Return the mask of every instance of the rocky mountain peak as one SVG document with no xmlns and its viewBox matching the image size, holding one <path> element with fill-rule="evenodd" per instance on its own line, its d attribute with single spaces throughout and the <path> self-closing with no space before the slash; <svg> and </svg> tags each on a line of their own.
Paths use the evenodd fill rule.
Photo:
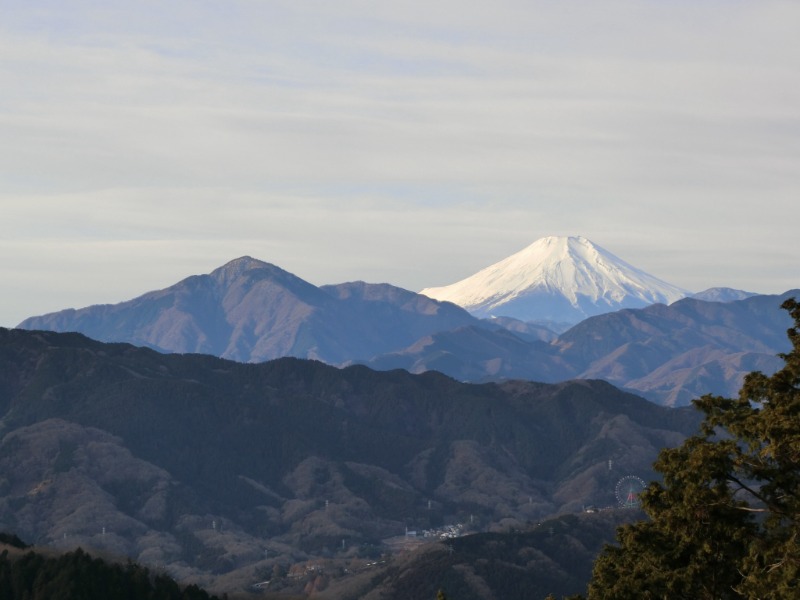
<svg viewBox="0 0 800 600">
<path fill-rule="evenodd" d="M 247 271 L 258 269 L 280 269 L 274 265 L 248 256 L 243 256 L 228 262 L 210 273 L 211 277 L 220 282 L 226 281 L 230 281 L 237 278 Z"/>
</svg>

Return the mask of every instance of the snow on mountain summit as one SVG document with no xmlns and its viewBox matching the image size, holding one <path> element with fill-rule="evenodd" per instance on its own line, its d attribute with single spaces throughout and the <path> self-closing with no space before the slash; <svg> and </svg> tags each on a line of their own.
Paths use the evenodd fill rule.
<svg viewBox="0 0 800 600">
<path fill-rule="evenodd" d="M 479 317 L 506 316 L 528 321 L 551 321 L 575 323 L 587 317 L 624 308 L 637 308 L 656 303 L 668 304 L 689 295 L 687 291 L 665 282 L 633 266 L 583 237 L 560 237 L 553 236 L 540 239 L 517 253 L 463 280 L 448 286 L 424 289 L 420 293 L 437 300 L 453 302 Z"/>
</svg>

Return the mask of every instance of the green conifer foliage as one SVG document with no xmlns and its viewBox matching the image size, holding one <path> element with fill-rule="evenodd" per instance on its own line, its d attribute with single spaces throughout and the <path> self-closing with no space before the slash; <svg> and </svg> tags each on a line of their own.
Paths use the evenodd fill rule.
<svg viewBox="0 0 800 600">
<path fill-rule="evenodd" d="M 693 402 L 705 414 L 700 433 L 686 440 L 680 447 L 662 451 L 654 466 L 663 476 L 663 483 L 651 483 L 641 499 L 649 520 L 619 528 L 617 546 L 607 546 L 595 564 L 589 591 L 589 600 L 642 599 L 721 599 L 736 598 L 786 600 L 800 598 L 800 345 L 800 304 L 794 298 L 782 304 L 795 321 L 787 333 L 793 349 L 782 356 L 786 365 L 771 377 L 758 372 L 748 374 L 736 400 L 708 395 Z"/>
<path fill-rule="evenodd" d="M 80 549 L 55 557 L 46 557 L 32 551 L 15 559 L 9 558 L 7 550 L 0 554 L 0 600 L 216 600 L 216 596 L 211 596 L 193 584 L 182 590 L 175 581 L 164 575 L 153 575 L 144 567 L 131 562 L 124 566 L 93 558 Z"/>
</svg>

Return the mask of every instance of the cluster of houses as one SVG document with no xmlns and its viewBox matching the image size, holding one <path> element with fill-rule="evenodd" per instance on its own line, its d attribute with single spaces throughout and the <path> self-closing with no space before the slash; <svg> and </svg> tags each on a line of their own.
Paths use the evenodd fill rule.
<svg viewBox="0 0 800 600">
<path fill-rule="evenodd" d="M 450 539 L 460 537 L 463 535 L 464 525 L 460 523 L 452 525 L 447 525 L 434 529 L 427 529 L 420 532 L 406 529 L 405 537 L 421 537 L 431 539 Z"/>
</svg>

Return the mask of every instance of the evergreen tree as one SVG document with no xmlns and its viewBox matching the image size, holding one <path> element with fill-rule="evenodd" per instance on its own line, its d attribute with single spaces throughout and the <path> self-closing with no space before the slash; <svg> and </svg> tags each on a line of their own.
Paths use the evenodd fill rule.
<svg viewBox="0 0 800 600">
<path fill-rule="evenodd" d="M 618 546 L 608 546 L 596 561 L 588 599 L 688 599 L 767 598 L 779 600 L 800 598 L 800 339 L 800 304 L 792 298 L 783 304 L 795 322 L 787 333 L 793 349 L 782 357 L 786 365 L 771 377 L 758 372 L 748 374 L 736 400 L 708 395 L 693 402 L 705 414 L 700 433 L 686 440 L 680 447 L 662 451 L 654 466 L 663 476 L 663 483 L 652 483 L 642 496 L 642 505 L 651 520 L 622 527 L 618 532 Z"/>
<path fill-rule="evenodd" d="M 210 596 L 194 584 L 182 590 L 175 581 L 164 575 L 152 576 L 145 567 L 130 563 L 124 568 L 116 564 L 110 564 L 100 559 L 94 559 L 80 549 L 55 558 L 45 557 L 32 551 L 15 559 L 10 558 L 7 551 L 0 553 L 0 600 L 216 600 L 216 596 Z"/>
</svg>

